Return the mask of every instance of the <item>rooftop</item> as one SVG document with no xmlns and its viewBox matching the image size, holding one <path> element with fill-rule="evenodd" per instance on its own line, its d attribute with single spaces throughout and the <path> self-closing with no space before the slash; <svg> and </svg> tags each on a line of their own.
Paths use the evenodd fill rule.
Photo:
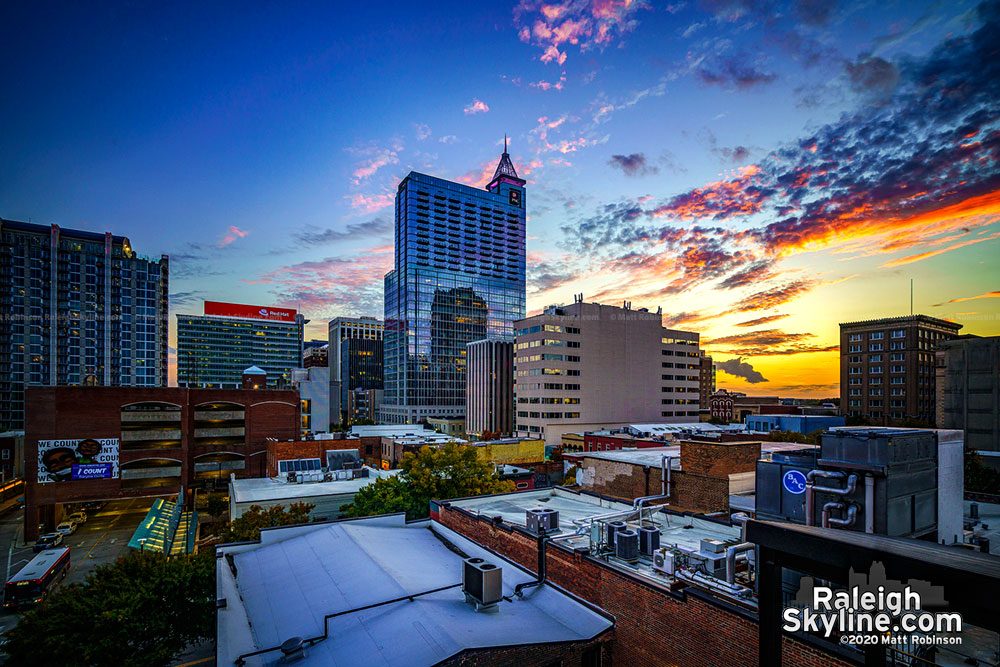
<svg viewBox="0 0 1000 667">
<path fill-rule="evenodd" d="M 961 329 L 963 325 L 953 322 L 921 314 L 902 316 L 859 321 L 840 323 L 840 327 L 870 326 L 881 325 L 896 325 L 910 323 L 919 323 L 932 324 L 956 330 Z"/>
<path fill-rule="evenodd" d="M 218 612 L 218 664 L 232 664 L 240 654 L 277 647 L 291 637 L 331 637 L 308 647 L 299 665 L 365 664 L 370 665 L 433 665 L 469 649 L 589 640 L 613 626 L 612 620 L 576 599 L 548 585 L 528 590 L 520 600 L 500 602 L 498 613 L 479 613 L 466 602 L 460 586 L 362 611 L 349 611 L 461 583 L 464 557 L 480 557 L 502 568 L 504 594 L 509 597 L 518 583 L 535 580 L 533 575 L 440 525 L 428 521 L 406 524 L 401 515 L 264 531 L 262 544 L 223 546 L 220 551 L 233 555 L 233 568 L 221 557 L 217 562 L 217 598 L 228 601 Z M 279 664 L 280 650 L 247 659 L 249 665 Z M 326 614 L 347 613 L 324 621 Z"/>
<path fill-rule="evenodd" d="M 404 437 L 408 436 L 423 437 L 434 436 L 445 437 L 436 431 L 419 425 L 405 425 L 359 425 L 351 427 L 351 434 L 360 437 Z"/>
<path fill-rule="evenodd" d="M 325 495 L 355 494 L 362 488 L 380 478 L 389 477 L 399 474 L 399 470 L 386 471 L 370 468 L 364 468 L 369 471 L 369 477 L 364 477 L 323 482 L 313 482 L 291 483 L 271 478 L 251 478 L 231 480 L 230 485 L 233 503 L 242 503 L 304 498 Z"/>
<path fill-rule="evenodd" d="M 679 460 L 681 447 L 677 445 L 672 446 L 637 449 L 629 449 L 595 452 L 567 452 L 562 455 L 566 458 L 593 458 L 647 466 L 661 466 L 660 460 L 663 455 L 675 457 L 672 468 L 680 469 Z M 812 445 L 782 442 L 760 442 L 762 454 L 816 448 Z M 710 442 L 705 444 L 714 444 L 731 445 L 740 443 L 718 443 Z M 757 442 L 755 439 L 748 442 Z"/>
</svg>

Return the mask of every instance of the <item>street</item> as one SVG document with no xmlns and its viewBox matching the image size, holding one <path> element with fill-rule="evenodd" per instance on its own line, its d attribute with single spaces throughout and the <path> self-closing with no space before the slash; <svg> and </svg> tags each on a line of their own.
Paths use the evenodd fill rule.
<svg viewBox="0 0 1000 667">
<path fill-rule="evenodd" d="M 70 573 L 64 581 L 68 583 L 83 582 L 89 572 L 99 565 L 112 562 L 127 549 L 128 540 L 147 513 L 152 503 L 152 497 L 109 501 L 103 509 L 95 513 L 88 513 L 88 521 L 80 526 L 74 534 L 66 538 L 63 544 L 71 549 Z M 0 558 L 3 562 L 5 582 L 34 556 L 32 545 L 23 543 L 23 510 L 10 510 L 0 518 Z M 16 625 L 18 613 L 2 611 L 0 615 L 0 635 Z"/>
</svg>

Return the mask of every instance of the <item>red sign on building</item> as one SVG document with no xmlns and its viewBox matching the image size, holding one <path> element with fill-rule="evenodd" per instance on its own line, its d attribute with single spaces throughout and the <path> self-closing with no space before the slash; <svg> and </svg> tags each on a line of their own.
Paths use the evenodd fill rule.
<svg viewBox="0 0 1000 667">
<path fill-rule="evenodd" d="M 218 302 L 210 301 L 204 301 L 204 315 L 243 318 L 248 319 L 269 320 L 285 322 L 295 322 L 296 310 L 290 309 Z"/>
</svg>

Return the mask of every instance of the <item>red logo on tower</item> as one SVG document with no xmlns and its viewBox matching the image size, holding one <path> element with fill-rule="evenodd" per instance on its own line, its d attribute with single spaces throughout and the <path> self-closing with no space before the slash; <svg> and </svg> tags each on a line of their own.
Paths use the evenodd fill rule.
<svg viewBox="0 0 1000 667">
<path fill-rule="evenodd" d="M 295 322 L 296 310 L 282 308 L 209 301 L 204 301 L 204 311 L 205 315 L 288 322 Z"/>
</svg>

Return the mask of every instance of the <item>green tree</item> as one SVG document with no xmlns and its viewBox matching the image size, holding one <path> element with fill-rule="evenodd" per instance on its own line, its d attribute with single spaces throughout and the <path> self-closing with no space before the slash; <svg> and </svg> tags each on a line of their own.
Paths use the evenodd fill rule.
<svg viewBox="0 0 1000 667">
<path fill-rule="evenodd" d="M 973 449 L 965 449 L 964 464 L 965 491 L 1000 495 L 1000 471 L 989 467 L 984 464 L 981 455 Z"/>
<path fill-rule="evenodd" d="M 259 505 L 253 505 L 238 518 L 231 521 L 227 529 L 222 535 L 222 543 L 257 541 L 260 537 L 261 528 L 309 523 L 309 513 L 316 505 L 301 502 L 291 503 L 287 509 L 282 505 L 276 505 L 265 508 Z"/>
<path fill-rule="evenodd" d="M 207 496 L 206 505 L 206 513 L 217 519 L 222 517 L 228 509 L 228 503 L 222 494 L 211 494 Z"/>
<path fill-rule="evenodd" d="M 499 480 L 491 463 L 480 460 L 476 448 L 450 443 L 436 448 L 424 446 L 416 453 L 406 453 L 401 463 L 401 473 L 394 478 L 382 480 L 365 487 L 356 495 L 353 503 L 343 508 L 344 516 L 355 517 L 406 511 L 407 519 L 426 518 L 429 514 L 429 500 L 434 499 L 448 499 L 514 491 L 516 487 L 513 482 Z"/>
<path fill-rule="evenodd" d="M 23 615 L 15 628 L 6 634 L 8 641 L 4 648 L 9 657 L 9 664 L 35 666 L 58 664 L 68 666 L 167 666 L 189 643 L 213 637 L 215 626 L 215 562 L 209 553 L 167 558 L 154 551 L 130 551 L 113 563 L 100 566 L 88 575 L 84 583 L 59 586 L 41 603 Z"/>
</svg>

